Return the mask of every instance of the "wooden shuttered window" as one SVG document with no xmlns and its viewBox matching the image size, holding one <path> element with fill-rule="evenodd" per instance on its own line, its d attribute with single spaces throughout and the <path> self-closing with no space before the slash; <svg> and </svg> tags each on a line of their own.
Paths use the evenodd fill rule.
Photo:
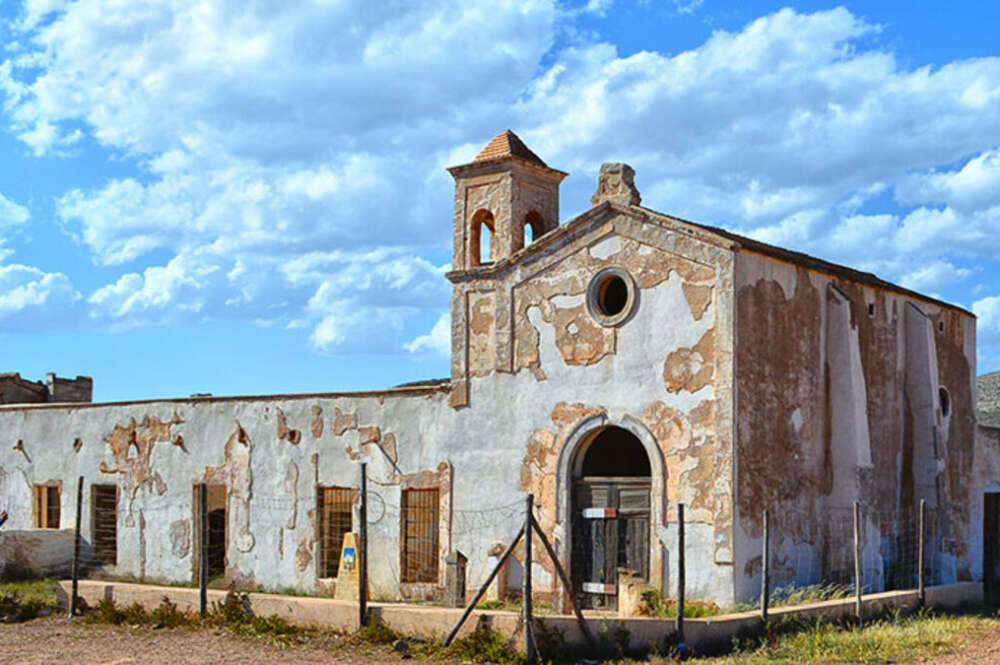
<svg viewBox="0 0 1000 665">
<path fill-rule="evenodd" d="M 402 582 L 411 583 L 438 583 L 439 553 L 439 489 L 433 489 L 411 489 L 402 491 L 401 522 L 401 568 Z"/>
<path fill-rule="evenodd" d="M 95 560 L 106 565 L 117 565 L 117 521 L 118 487 L 114 485 L 92 485 L 91 490 L 91 516 L 93 555 Z"/>
<path fill-rule="evenodd" d="M 351 488 L 318 486 L 317 491 L 317 501 L 319 554 L 318 573 L 319 577 L 331 578 L 337 576 L 344 536 L 352 530 L 352 516 L 355 490 Z"/>
<path fill-rule="evenodd" d="M 34 485 L 34 512 L 36 528 L 55 529 L 60 528 L 60 490 L 59 486 L 43 485 Z"/>
</svg>

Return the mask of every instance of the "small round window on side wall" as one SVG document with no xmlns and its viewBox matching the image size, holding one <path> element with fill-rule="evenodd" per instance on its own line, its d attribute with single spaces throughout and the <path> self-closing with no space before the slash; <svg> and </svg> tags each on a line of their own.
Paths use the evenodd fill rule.
<svg viewBox="0 0 1000 665">
<path fill-rule="evenodd" d="M 587 299 L 588 308 L 591 315 L 597 322 L 604 326 L 616 326 L 625 322 L 632 315 L 637 303 L 637 292 L 633 280 L 629 274 L 621 268 L 611 267 L 601 270 L 593 277 L 588 288 Z"/>
</svg>

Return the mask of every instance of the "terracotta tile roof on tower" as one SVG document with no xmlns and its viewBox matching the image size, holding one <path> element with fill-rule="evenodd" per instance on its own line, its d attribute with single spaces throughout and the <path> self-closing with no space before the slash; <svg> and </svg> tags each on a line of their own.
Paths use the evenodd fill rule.
<svg viewBox="0 0 1000 665">
<path fill-rule="evenodd" d="M 547 167 L 543 160 L 528 148 L 517 135 L 508 129 L 501 132 L 492 139 L 472 161 L 476 162 L 513 156 Z"/>
</svg>

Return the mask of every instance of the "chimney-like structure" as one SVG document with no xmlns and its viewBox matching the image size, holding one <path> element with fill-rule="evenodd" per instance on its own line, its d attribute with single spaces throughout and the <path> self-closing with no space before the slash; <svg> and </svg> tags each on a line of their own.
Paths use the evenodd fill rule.
<svg viewBox="0 0 1000 665">
<path fill-rule="evenodd" d="M 48 402 L 92 402 L 92 395 L 93 381 L 91 377 L 81 376 L 71 379 L 58 377 L 53 373 L 46 373 L 45 383 L 48 390 Z"/>
<path fill-rule="evenodd" d="M 16 372 L 0 373 L 0 404 L 31 404 L 51 402 L 91 402 L 93 381 L 91 377 L 79 376 L 74 379 L 59 378 L 53 373 L 46 374 L 44 383 L 40 381 L 35 382 L 24 379 Z"/>
</svg>

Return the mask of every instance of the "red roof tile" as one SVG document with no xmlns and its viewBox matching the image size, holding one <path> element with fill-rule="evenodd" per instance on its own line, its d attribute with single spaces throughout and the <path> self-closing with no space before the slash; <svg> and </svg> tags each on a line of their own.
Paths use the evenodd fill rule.
<svg viewBox="0 0 1000 665">
<path fill-rule="evenodd" d="M 501 132 L 492 139 L 475 158 L 473 162 L 476 162 L 513 156 L 546 167 L 548 166 L 541 159 L 524 144 L 518 136 L 508 129 Z"/>
</svg>

